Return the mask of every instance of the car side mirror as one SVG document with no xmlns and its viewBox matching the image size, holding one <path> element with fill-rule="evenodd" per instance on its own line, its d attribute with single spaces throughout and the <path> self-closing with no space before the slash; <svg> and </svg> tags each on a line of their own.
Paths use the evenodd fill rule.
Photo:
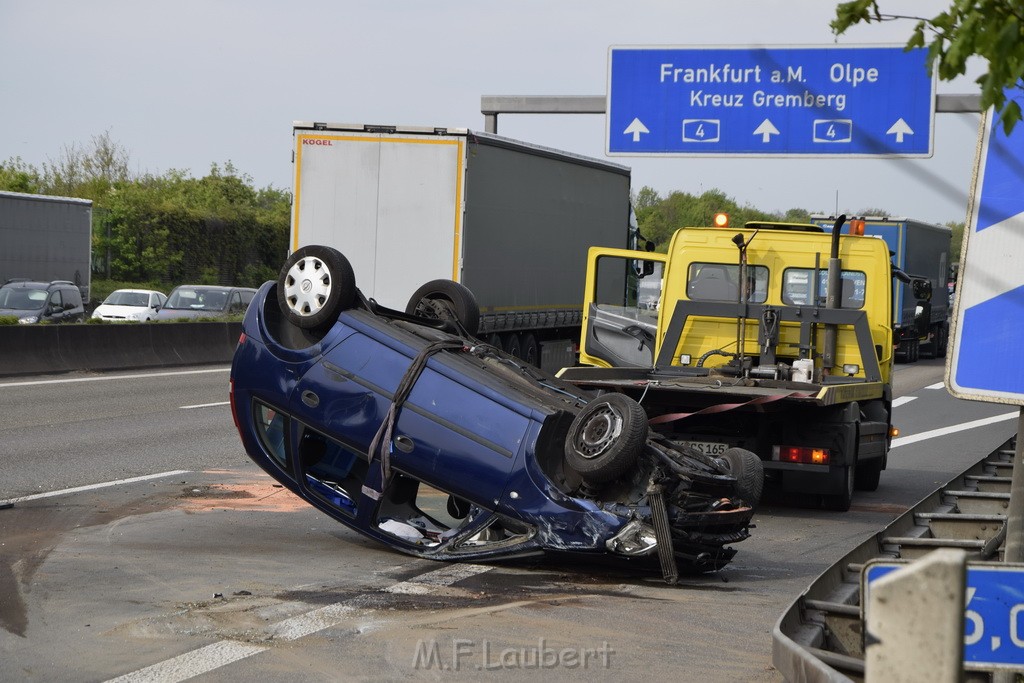
<svg viewBox="0 0 1024 683">
<path fill-rule="evenodd" d="M 655 261 L 643 261 L 643 275 L 646 276 L 653 275 L 655 271 Z"/>
</svg>

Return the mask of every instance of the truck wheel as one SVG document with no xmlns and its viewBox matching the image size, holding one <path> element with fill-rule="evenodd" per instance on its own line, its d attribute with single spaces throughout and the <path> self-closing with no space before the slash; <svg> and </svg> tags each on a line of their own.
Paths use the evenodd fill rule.
<svg viewBox="0 0 1024 683">
<path fill-rule="evenodd" d="M 522 348 L 520 336 L 516 333 L 513 332 L 506 335 L 504 340 L 503 349 L 506 353 L 520 359 L 522 358 Z"/>
<path fill-rule="evenodd" d="M 843 490 L 841 493 L 823 496 L 824 507 L 829 510 L 843 512 L 848 511 L 852 504 L 853 493 L 855 486 L 855 465 L 849 465 L 844 469 L 843 482 Z"/>
<path fill-rule="evenodd" d="M 763 465 L 759 457 L 750 451 L 739 448 L 729 448 L 720 457 L 728 466 L 730 474 L 737 479 L 736 491 L 737 495 L 745 503 L 752 507 L 756 507 L 760 501 L 763 490 Z"/>
<path fill-rule="evenodd" d="M 457 322 L 472 336 L 476 336 L 479 331 L 480 321 L 479 305 L 471 291 L 463 285 L 451 280 L 439 279 L 424 284 L 411 297 L 406 307 L 406 313 L 423 317 Z"/>
<path fill-rule="evenodd" d="M 943 324 L 938 327 L 938 333 L 940 337 L 939 341 L 936 347 L 936 354 L 938 358 L 943 358 L 947 357 L 949 328 L 946 324 Z"/>
<path fill-rule="evenodd" d="M 646 413 L 638 403 L 625 395 L 613 393 L 601 396 L 587 404 L 571 423 L 565 444 L 566 463 L 588 482 L 599 484 L 616 479 L 632 468 L 645 445 L 648 431 L 648 423 Z"/>
<path fill-rule="evenodd" d="M 540 366 L 540 349 L 535 335 L 528 333 L 522 337 L 522 359 L 531 365 L 538 367 Z"/>
<path fill-rule="evenodd" d="M 294 252 L 287 260 L 279 273 L 277 291 L 279 307 L 290 323 L 302 329 L 314 329 L 333 323 L 340 313 L 353 305 L 356 297 L 356 288 L 354 272 L 348 260 L 340 251 L 327 246 L 309 245 Z"/>
<path fill-rule="evenodd" d="M 855 484 L 856 490 L 869 491 L 874 491 L 878 488 L 881 474 L 884 462 L 884 458 L 876 458 L 859 464 L 856 470 Z"/>
</svg>

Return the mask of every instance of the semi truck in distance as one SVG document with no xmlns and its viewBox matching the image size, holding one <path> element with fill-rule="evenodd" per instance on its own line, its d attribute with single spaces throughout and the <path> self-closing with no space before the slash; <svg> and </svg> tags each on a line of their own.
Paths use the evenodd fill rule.
<svg viewBox="0 0 1024 683">
<path fill-rule="evenodd" d="M 0 285 L 13 279 L 47 282 L 62 280 L 73 282 L 81 291 L 83 301 L 88 301 L 91 278 L 92 200 L 0 191 Z"/>
<path fill-rule="evenodd" d="M 471 290 L 481 311 L 478 337 L 522 359 L 553 371 L 575 363 L 575 344 L 580 335 L 587 251 L 591 247 L 636 248 L 638 235 L 630 204 L 631 170 L 625 166 L 462 128 L 388 126 L 294 122 L 293 127 L 294 194 L 289 250 L 315 244 L 332 246 L 346 255 L 354 270 L 357 288 L 367 297 L 391 309 L 405 308 L 409 294 L 429 282 L 447 278 Z"/>
<path fill-rule="evenodd" d="M 884 239 L 892 256 L 894 266 L 908 277 L 893 280 L 893 343 L 896 348 L 896 359 L 908 363 L 916 362 L 923 353 L 932 358 L 944 358 L 947 352 L 949 337 L 949 293 L 951 228 L 902 217 L 866 216 L 857 218 L 864 222 L 864 234 Z M 812 221 L 829 231 L 835 220 L 834 216 L 814 215 Z"/>
</svg>

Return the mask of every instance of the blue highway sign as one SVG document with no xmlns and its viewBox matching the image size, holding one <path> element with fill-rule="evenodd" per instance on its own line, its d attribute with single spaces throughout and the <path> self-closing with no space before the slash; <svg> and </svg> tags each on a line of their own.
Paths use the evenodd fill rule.
<svg viewBox="0 0 1024 683">
<path fill-rule="evenodd" d="M 970 202 L 955 303 L 953 348 L 946 375 L 946 386 L 950 393 L 959 398 L 1024 405 L 1024 364 L 1011 360 L 1018 357 L 1024 334 L 1024 238 L 1024 124 L 1019 122 L 1008 137 L 998 119 L 990 110 L 983 119 L 984 133 L 975 169 L 975 182 Z M 1010 88 L 1005 95 L 1024 106 L 1024 93 Z"/>
<path fill-rule="evenodd" d="M 606 150 L 609 155 L 731 156 L 924 157 L 932 156 L 936 80 L 926 67 L 927 49 L 906 50 L 899 46 L 761 47 L 745 48 L 719 47 L 685 48 L 661 47 L 612 47 L 609 52 Z"/>
<path fill-rule="evenodd" d="M 992 564 L 968 564 L 966 582 L 965 629 L 963 662 L 966 669 L 987 669 L 1003 667 L 1021 668 L 1024 663 L 1024 566 Z M 908 565 L 888 562 L 872 562 L 864 568 L 863 584 L 870 591 L 870 584 L 890 572 Z M 862 592 L 862 604 L 867 605 L 866 593 Z"/>
</svg>

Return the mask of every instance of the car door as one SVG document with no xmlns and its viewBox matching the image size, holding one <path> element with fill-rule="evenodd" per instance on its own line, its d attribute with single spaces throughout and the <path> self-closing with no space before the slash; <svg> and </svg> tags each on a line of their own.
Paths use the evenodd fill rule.
<svg viewBox="0 0 1024 683">
<path fill-rule="evenodd" d="M 47 304 L 42 317 L 50 322 L 59 323 L 64 319 L 63 298 L 59 289 L 51 292 L 48 299 Z"/>
</svg>

